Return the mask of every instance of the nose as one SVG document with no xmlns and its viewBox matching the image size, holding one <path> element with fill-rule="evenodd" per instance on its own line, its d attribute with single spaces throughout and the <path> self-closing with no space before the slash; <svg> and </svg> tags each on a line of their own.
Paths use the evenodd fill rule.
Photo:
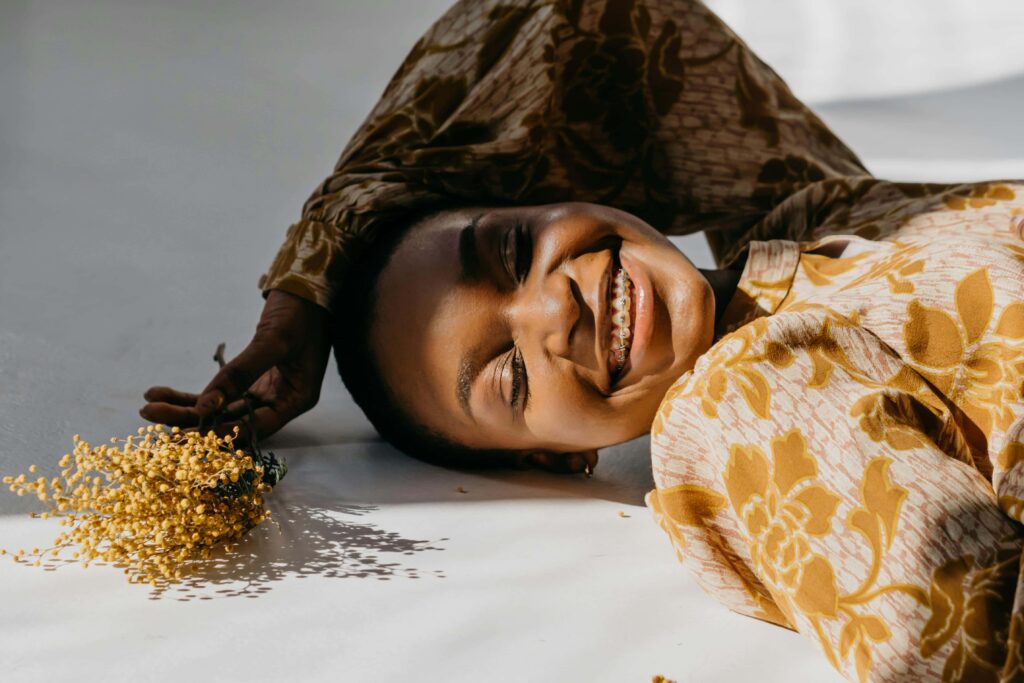
<svg viewBox="0 0 1024 683">
<path fill-rule="evenodd" d="M 549 355 L 569 358 L 572 351 L 573 331 L 581 315 L 580 306 L 575 293 L 576 288 L 570 276 L 563 271 L 555 271 L 522 286 L 514 297 L 508 313 L 511 322 L 512 332 L 516 339 L 536 341 Z"/>
</svg>

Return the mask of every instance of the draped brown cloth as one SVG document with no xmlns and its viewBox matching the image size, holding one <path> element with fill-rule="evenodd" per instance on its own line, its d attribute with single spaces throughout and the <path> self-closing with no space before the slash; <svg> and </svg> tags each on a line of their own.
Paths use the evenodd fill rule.
<svg viewBox="0 0 1024 683">
<path fill-rule="evenodd" d="M 870 175 L 860 161 L 718 17 L 697 0 L 459 0 L 417 41 L 367 118 L 346 146 L 332 173 L 313 192 L 260 284 L 261 290 L 282 289 L 330 309 L 348 267 L 379 230 L 413 209 L 442 202 L 524 204 L 583 201 L 615 206 L 640 217 L 665 234 L 685 234 L 703 230 L 720 266 L 749 241 L 749 229 L 785 198 L 809 183 L 838 177 Z"/>
</svg>

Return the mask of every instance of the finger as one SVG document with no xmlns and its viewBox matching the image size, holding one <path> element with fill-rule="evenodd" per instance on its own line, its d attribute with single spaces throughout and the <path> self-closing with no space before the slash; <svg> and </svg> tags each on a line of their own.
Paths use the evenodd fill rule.
<svg viewBox="0 0 1024 683">
<path fill-rule="evenodd" d="M 592 450 L 582 451 L 563 454 L 565 465 L 568 471 L 574 473 L 584 473 L 588 470 L 592 471 L 596 465 L 598 460 L 597 451 L 593 449 Z"/>
<path fill-rule="evenodd" d="M 160 402 L 152 402 L 144 406 L 139 412 L 140 416 L 151 422 L 181 427 L 190 427 L 198 425 L 200 416 L 193 406 L 179 406 L 172 404 Z M 220 420 L 225 421 L 241 419 L 248 412 L 243 401 L 236 401 L 220 413 Z"/>
<path fill-rule="evenodd" d="M 160 402 L 183 406 L 193 406 L 200 395 L 194 393 L 182 392 L 169 387 L 161 386 L 152 386 L 144 394 L 144 399 L 149 402 Z"/>
<path fill-rule="evenodd" d="M 288 421 L 282 414 L 270 407 L 262 407 L 254 410 L 253 415 L 256 420 L 250 421 L 249 417 L 244 415 L 238 419 L 220 423 L 216 427 L 204 428 L 203 434 L 211 430 L 220 437 L 231 433 L 238 426 L 238 441 L 249 444 L 249 435 L 255 430 L 257 439 L 263 439 L 280 430 Z M 183 431 L 190 432 L 198 431 L 197 427 L 193 426 Z"/>
<path fill-rule="evenodd" d="M 256 432 L 258 438 L 265 438 L 270 436 L 280 430 L 294 416 L 281 413 L 279 410 L 269 406 L 262 406 L 254 409 L 253 416 L 254 420 L 252 425 Z"/>
<path fill-rule="evenodd" d="M 230 403 L 224 408 L 220 414 L 223 420 L 238 419 L 247 414 L 248 408 L 243 398 Z M 254 409 L 260 404 L 254 401 L 253 402 Z"/>
<path fill-rule="evenodd" d="M 167 403 L 156 402 L 147 404 L 139 410 L 139 414 L 142 418 L 155 423 L 181 427 L 186 427 L 198 424 L 199 416 L 194 408 L 190 406 L 178 406 Z"/>
<path fill-rule="evenodd" d="M 583 453 L 570 453 L 565 455 L 563 460 L 565 467 L 565 471 L 572 473 L 583 473 L 586 463 Z"/>
<path fill-rule="evenodd" d="M 225 402 L 229 403 L 239 398 L 262 374 L 275 365 L 285 356 L 284 346 L 267 343 L 254 339 L 241 353 L 224 366 L 204 389 L 196 403 L 196 409 L 200 415 L 205 416 L 222 407 Z"/>
<path fill-rule="evenodd" d="M 593 449 L 582 453 L 585 466 L 581 469 L 590 477 L 598 463 L 599 458 L 597 449 Z"/>
</svg>

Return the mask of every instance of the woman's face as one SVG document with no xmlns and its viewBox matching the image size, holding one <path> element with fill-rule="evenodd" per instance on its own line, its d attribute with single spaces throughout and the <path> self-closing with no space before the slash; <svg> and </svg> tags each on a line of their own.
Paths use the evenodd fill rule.
<svg viewBox="0 0 1024 683">
<path fill-rule="evenodd" d="M 380 275 L 370 340 L 385 383 L 412 419 L 455 442 L 473 448 L 569 452 L 608 446 L 647 433 L 667 388 L 711 345 L 716 301 L 709 282 L 669 240 L 639 218 L 611 207 L 585 203 L 565 203 L 527 207 L 463 209 L 441 212 L 410 231 Z"/>
</svg>

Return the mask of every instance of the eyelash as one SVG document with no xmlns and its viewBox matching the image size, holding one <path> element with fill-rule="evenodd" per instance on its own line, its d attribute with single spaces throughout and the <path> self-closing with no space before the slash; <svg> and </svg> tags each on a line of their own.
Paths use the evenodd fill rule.
<svg viewBox="0 0 1024 683">
<path fill-rule="evenodd" d="M 531 264 L 532 250 L 532 245 L 529 240 L 530 234 L 521 223 L 518 222 L 506 232 L 503 241 L 503 261 L 510 278 L 515 282 L 521 284 L 526 278 Z M 525 366 L 521 353 L 514 344 L 502 367 L 511 361 L 512 367 L 512 385 L 510 395 L 510 404 L 514 409 L 519 401 L 520 390 L 527 377 Z M 529 397 L 529 386 L 526 382 L 526 399 L 523 403 L 524 409 Z"/>
<path fill-rule="evenodd" d="M 529 233 L 522 224 L 518 222 L 506 231 L 502 243 L 503 259 L 506 270 L 513 281 L 517 283 L 522 283 L 529 271 L 530 261 L 532 254 L 532 246 Z"/>
</svg>

